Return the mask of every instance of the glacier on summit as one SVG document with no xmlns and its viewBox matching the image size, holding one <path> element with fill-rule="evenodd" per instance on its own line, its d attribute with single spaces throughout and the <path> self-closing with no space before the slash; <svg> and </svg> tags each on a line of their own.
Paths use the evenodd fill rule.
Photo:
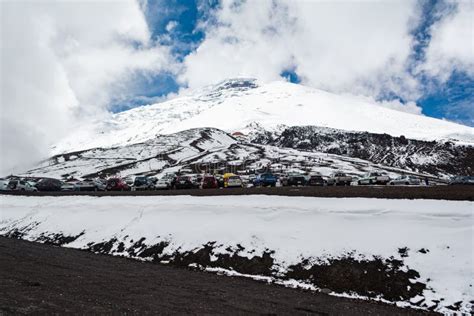
<svg viewBox="0 0 474 316">
<path fill-rule="evenodd" d="M 226 80 L 217 84 L 184 93 L 168 101 L 136 108 L 119 113 L 112 114 L 106 119 L 91 121 L 77 129 L 52 147 L 52 155 L 87 149 L 121 146 L 140 143 L 154 138 L 158 135 L 174 133 L 193 128 L 212 127 L 229 132 L 240 131 L 249 134 L 255 124 L 269 131 L 275 130 L 280 126 L 314 126 L 334 128 L 344 130 L 377 133 L 428 141 L 439 140 L 448 140 L 463 144 L 474 144 L 474 128 L 434 118 L 402 112 L 386 108 L 360 97 L 334 94 L 317 89 L 284 81 L 278 81 L 264 84 L 254 79 L 239 78 Z"/>
</svg>

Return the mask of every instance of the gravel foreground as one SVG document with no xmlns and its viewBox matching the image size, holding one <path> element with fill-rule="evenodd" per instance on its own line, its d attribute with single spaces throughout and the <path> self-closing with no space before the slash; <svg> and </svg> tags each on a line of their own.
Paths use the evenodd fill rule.
<svg viewBox="0 0 474 316">
<path fill-rule="evenodd" d="M 421 186 L 353 186 L 301 187 L 269 187 L 218 189 L 191 189 L 175 190 L 129 191 L 83 192 L 21 192 L 17 191 L 9 192 L 1 192 L 2 194 L 17 195 L 40 196 L 69 196 L 80 195 L 103 196 L 149 196 L 172 195 L 209 196 L 234 195 L 247 195 L 258 194 L 282 196 L 332 197 L 348 197 L 399 199 L 424 199 L 447 200 L 463 200 L 474 201 L 474 186 L 464 186 L 460 185 L 448 186 L 447 185 L 427 187 Z"/>
<path fill-rule="evenodd" d="M 110 256 L 93 254 L 88 252 L 14 239 L 0 237 L 0 315 L 18 314 L 59 313 L 121 313 L 144 314 L 236 314 L 321 315 L 404 315 L 430 314 L 422 311 L 398 308 L 394 306 L 380 303 L 340 298 L 323 294 L 271 285 L 243 278 L 221 276 L 210 273 L 182 269 Z"/>
</svg>

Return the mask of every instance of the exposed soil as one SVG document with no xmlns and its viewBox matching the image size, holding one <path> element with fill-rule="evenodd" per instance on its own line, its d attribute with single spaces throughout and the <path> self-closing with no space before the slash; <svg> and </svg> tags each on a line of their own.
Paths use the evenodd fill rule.
<svg viewBox="0 0 474 316">
<path fill-rule="evenodd" d="M 243 188 L 221 189 L 194 189 L 151 191 L 141 191 L 115 192 L 111 191 L 103 192 L 15 192 L 1 192 L 1 194 L 41 196 L 87 195 L 98 196 L 139 196 L 162 195 L 181 195 L 204 196 L 235 195 L 263 194 L 268 195 L 295 196 L 328 197 L 355 197 L 378 198 L 403 199 L 427 199 L 450 200 L 465 200 L 474 201 L 474 186 L 461 186 L 435 186 L 431 187 L 387 186 L 365 186 L 329 187 L 283 187 Z"/>
<path fill-rule="evenodd" d="M 371 259 L 357 260 L 350 256 L 343 258 L 330 259 L 326 262 L 312 264 L 308 267 L 308 262 L 303 262 L 297 265 L 289 267 L 288 277 L 301 280 L 307 280 L 321 288 L 326 288 L 339 293 L 353 293 L 369 297 L 375 297 L 379 296 L 390 301 L 406 301 L 419 295 L 421 296 L 426 288 L 425 284 L 416 281 L 420 276 L 417 271 L 410 269 L 403 269 L 404 266 L 403 261 L 392 258 L 388 259 L 376 258 Z"/>
<path fill-rule="evenodd" d="M 109 256 L 93 254 L 89 252 L 1 237 L 0 242 L 0 314 L 62 314 L 66 313 L 79 314 L 125 313 L 140 314 L 222 314 L 345 315 L 395 315 L 428 314 L 427 312 L 408 309 L 401 309 L 394 306 L 380 303 L 340 298 L 319 293 L 286 288 L 242 278 L 232 278 L 204 272 L 172 267 Z"/>
<path fill-rule="evenodd" d="M 99 254 L 122 256 L 134 259 L 142 259 L 157 263 L 166 262 L 168 265 L 183 268 L 193 267 L 201 269 L 208 268 L 222 268 L 244 274 L 251 275 L 272 277 L 276 280 L 294 279 L 313 284 L 318 288 L 331 292 L 342 294 L 349 293 L 372 298 L 380 297 L 390 301 L 410 301 L 418 296 L 422 296 L 427 285 L 418 281 L 420 276 L 418 272 L 405 266 L 403 260 L 409 254 L 402 255 L 402 260 L 394 258 L 356 258 L 352 253 L 336 258 L 304 259 L 298 264 L 289 267 L 287 272 L 283 273 L 274 260 L 273 256 L 274 252 L 268 249 L 262 253 L 251 256 L 240 254 L 245 248 L 240 245 L 233 247 L 228 247 L 225 253 L 215 248 L 223 247 L 215 242 L 210 242 L 190 251 L 181 251 L 177 249 L 172 252 L 164 250 L 170 245 L 166 240 L 153 244 L 148 244 L 145 237 L 135 241 L 126 237 L 122 241 L 114 237 L 107 241 L 87 244 L 87 250 Z M 84 233 L 74 236 L 64 236 L 57 233 L 52 234 L 43 234 L 35 240 L 50 245 L 62 245 L 75 240 Z M 14 230 L 3 236 L 17 238 L 27 233 Z M 429 308 L 422 300 L 418 306 Z M 408 251 L 408 248 L 399 249 Z"/>
</svg>

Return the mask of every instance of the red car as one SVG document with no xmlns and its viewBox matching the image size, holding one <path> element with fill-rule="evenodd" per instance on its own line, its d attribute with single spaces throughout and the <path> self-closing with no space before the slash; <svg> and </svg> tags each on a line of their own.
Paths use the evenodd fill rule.
<svg viewBox="0 0 474 316">
<path fill-rule="evenodd" d="M 112 178 L 107 180 L 107 185 L 106 189 L 109 191 L 126 191 L 130 190 L 130 188 L 125 181 L 119 178 Z"/>
<path fill-rule="evenodd" d="M 207 175 L 203 177 L 201 184 L 201 188 L 204 189 L 215 189 L 219 187 L 217 179 L 213 176 L 209 176 Z"/>
</svg>

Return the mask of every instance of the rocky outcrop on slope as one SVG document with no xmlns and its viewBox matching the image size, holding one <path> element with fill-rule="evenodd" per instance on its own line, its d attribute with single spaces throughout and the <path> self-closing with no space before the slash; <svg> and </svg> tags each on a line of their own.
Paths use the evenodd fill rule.
<svg viewBox="0 0 474 316">
<path fill-rule="evenodd" d="M 261 129 L 253 133 L 251 141 L 255 143 L 264 144 L 306 151 L 315 151 L 363 159 L 371 162 L 418 172 L 426 172 L 431 174 L 442 175 L 473 174 L 474 170 L 474 147 L 470 146 L 457 145 L 448 141 L 425 141 L 408 139 L 403 136 L 395 137 L 385 134 L 379 134 L 364 132 L 355 132 L 312 126 L 300 126 L 296 127 L 289 127 L 277 133 L 272 133 Z"/>
</svg>

